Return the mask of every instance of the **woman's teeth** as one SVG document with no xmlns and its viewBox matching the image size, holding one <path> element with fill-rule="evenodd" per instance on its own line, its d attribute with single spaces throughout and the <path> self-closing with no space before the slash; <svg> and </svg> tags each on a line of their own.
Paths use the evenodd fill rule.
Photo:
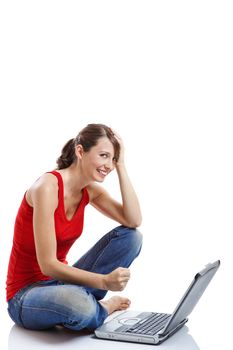
<svg viewBox="0 0 233 350">
<path fill-rule="evenodd" d="M 99 169 L 97 171 L 101 174 L 105 176 L 107 175 L 107 172 Z"/>
</svg>

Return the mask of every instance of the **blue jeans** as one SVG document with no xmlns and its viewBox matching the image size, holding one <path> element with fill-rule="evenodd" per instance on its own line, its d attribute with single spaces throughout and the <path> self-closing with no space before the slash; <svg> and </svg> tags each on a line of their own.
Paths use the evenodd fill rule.
<svg viewBox="0 0 233 350">
<path fill-rule="evenodd" d="M 106 310 L 98 301 L 104 298 L 107 291 L 78 285 L 65 283 L 57 280 L 51 280 L 47 281 L 40 281 L 24 288 L 17 292 L 15 296 L 8 301 L 8 311 L 11 318 L 16 324 L 29 329 L 47 329 L 58 325 L 62 325 L 67 328 L 75 330 L 86 328 L 93 330 L 103 323 L 108 314 Z M 105 274 L 109 273 L 118 267 L 129 267 L 133 260 L 137 257 L 140 252 L 142 243 L 142 236 L 138 230 L 122 226 L 118 226 L 104 236 L 82 257 L 72 266 L 88 271 Z"/>
</svg>

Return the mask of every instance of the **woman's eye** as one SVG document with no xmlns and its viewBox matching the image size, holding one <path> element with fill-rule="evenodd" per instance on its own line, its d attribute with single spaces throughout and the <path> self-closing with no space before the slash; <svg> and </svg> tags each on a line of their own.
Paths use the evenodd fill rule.
<svg viewBox="0 0 233 350">
<path fill-rule="evenodd" d="M 101 157 L 107 158 L 109 156 L 106 154 L 101 154 Z"/>
</svg>

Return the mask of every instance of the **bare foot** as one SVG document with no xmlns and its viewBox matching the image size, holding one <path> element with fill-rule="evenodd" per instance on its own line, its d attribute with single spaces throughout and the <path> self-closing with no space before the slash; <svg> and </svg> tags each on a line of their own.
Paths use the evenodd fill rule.
<svg viewBox="0 0 233 350">
<path fill-rule="evenodd" d="M 115 311 L 128 309 L 127 308 L 130 306 L 131 301 L 127 298 L 118 296 L 114 296 L 107 300 L 101 301 L 98 302 L 106 309 L 107 309 L 109 315 Z"/>
</svg>

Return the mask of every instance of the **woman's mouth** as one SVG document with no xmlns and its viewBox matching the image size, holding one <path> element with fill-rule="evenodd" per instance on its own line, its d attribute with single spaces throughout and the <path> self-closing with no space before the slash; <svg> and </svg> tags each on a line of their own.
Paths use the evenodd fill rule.
<svg viewBox="0 0 233 350">
<path fill-rule="evenodd" d="M 98 169 L 97 168 L 98 173 L 103 177 L 105 177 L 108 173 L 106 170 Z"/>
</svg>

